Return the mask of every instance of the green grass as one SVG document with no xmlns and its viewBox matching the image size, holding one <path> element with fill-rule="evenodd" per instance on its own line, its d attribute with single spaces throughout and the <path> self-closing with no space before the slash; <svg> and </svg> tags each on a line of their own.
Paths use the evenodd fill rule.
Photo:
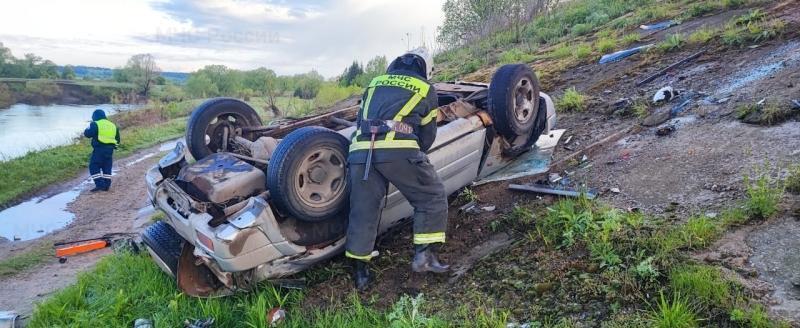
<svg viewBox="0 0 800 328">
<path fill-rule="evenodd" d="M 63 182 L 74 177 L 88 166 L 88 160 L 91 150 L 88 140 L 84 139 L 75 144 L 60 146 L 45 150 L 30 153 L 22 157 L 0 163 L 0 181 L 15 181 L 15 183 L 5 183 L 0 186 L 0 206 L 21 198 L 52 184 Z M 186 119 L 175 119 L 170 121 L 153 126 L 121 129 L 122 143 L 115 155 L 117 158 L 129 155 L 136 151 L 183 135 L 186 123 Z"/>
<path fill-rule="evenodd" d="M 662 292 L 655 308 L 649 314 L 648 319 L 650 327 L 659 328 L 688 328 L 699 327 L 700 321 L 697 315 L 697 311 L 690 301 L 678 294 L 675 294 L 672 299 L 666 299 Z"/>
<path fill-rule="evenodd" d="M 522 49 L 516 48 L 509 50 L 502 53 L 499 58 L 499 64 L 506 64 L 525 63 L 532 62 L 535 58 L 535 56 L 525 52 Z"/>
<path fill-rule="evenodd" d="M 37 307 L 30 321 L 29 327 L 129 327 L 138 318 L 151 319 L 156 327 L 182 327 L 184 320 L 214 318 L 217 327 L 270 327 L 266 313 L 272 308 L 281 307 L 287 311 L 286 321 L 279 327 L 444 327 L 453 326 L 504 327 L 508 315 L 494 310 L 484 313 L 476 313 L 465 308 L 469 321 L 448 321 L 431 314 L 428 302 L 422 294 L 415 297 L 404 296 L 384 311 L 363 302 L 354 293 L 341 301 L 341 305 L 325 310 L 310 310 L 301 308 L 301 302 L 306 295 L 301 291 L 281 290 L 266 283 L 249 293 L 240 293 L 230 297 L 213 299 L 196 299 L 180 293 L 171 278 L 159 270 L 148 256 L 122 253 L 109 256 L 101 260 L 93 270 L 80 274 L 77 283 L 58 292 Z"/>
<path fill-rule="evenodd" d="M 641 37 L 642 36 L 638 33 L 634 32 L 635 33 L 630 33 L 623 36 L 621 42 L 624 45 L 629 45 L 640 41 Z"/>
<path fill-rule="evenodd" d="M 36 266 L 44 262 L 54 254 L 54 251 L 51 244 L 43 243 L 42 243 L 31 246 L 31 248 L 22 253 L 0 261 L 0 277 L 10 276 Z"/>
<path fill-rule="evenodd" d="M 722 33 L 722 43 L 729 46 L 743 46 L 767 41 L 782 36 L 787 28 L 786 23 L 780 19 L 775 19 L 767 20 L 766 15 L 763 11 L 756 9 L 744 15 L 732 19 L 725 25 L 725 29 Z"/>
<path fill-rule="evenodd" d="M 800 194 L 800 164 L 796 164 L 791 166 L 788 170 L 788 175 L 784 182 L 786 191 L 795 194 Z"/>
<path fill-rule="evenodd" d="M 748 176 L 744 179 L 747 197 L 745 204 L 745 208 L 749 216 L 759 219 L 768 219 L 778 212 L 778 206 L 783 196 L 784 189 L 782 185 L 770 180 L 769 175 L 762 174 L 755 179 Z"/>
<path fill-rule="evenodd" d="M 704 44 L 709 42 L 716 35 L 717 31 L 714 29 L 704 26 L 689 35 L 688 40 L 689 44 Z"/>
<path fill-rule="evenodd" d="M 701 265 L 684 265 L 672 269 L 669 275 L 670 289 L 675 293 L 686 296 L 686 298 L 698 302 L 707 308 L 714 307 L 728 308 L 732 306 L 734 300 L 733 286 L 722 275 L 719 270 L 713 267 Z"/>
<path fill-rule="evenodd" d="M 592 50 L 591 45 L 584 43 L 580 43 L 582 44 L 578 44 L 573 47 L 573 52 L 574 58 L 580 60 L 587 59 L 592 54 Z"/>
<path fill-rule="evenodd" d="M 656 47 L 657 49 L 662 51 L 667 52 L 678 50 L 687 42 L 684 39 L 683 35 L 679 34 L 672 34 L 667 36 L 665 40 Z"/>
<path fill-rule="evenodd" d="M 613 51 L 617 48 L 617 40 L 613 38 L 601 38 L 601 39 L 596 40 L 595 47 L 601 54 L 605 54 L 609 53 Z"/>
<path fill-rule="evenodd" d="M 570 87 L 572 88 L 567 89 L 562 97 L 557 100 L 556 106 L 558 110 L 570 112 L 571 111 L 577 112 L 581 112 L 585 110 L 585 106 L 586 96 L 578 92 L 574 87 Z"/>
</svg>

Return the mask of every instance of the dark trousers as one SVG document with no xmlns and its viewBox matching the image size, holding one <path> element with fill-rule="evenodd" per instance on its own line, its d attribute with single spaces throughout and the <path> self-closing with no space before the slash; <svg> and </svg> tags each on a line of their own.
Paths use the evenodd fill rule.
<svg viewBox="0 0 800 328">
<path fill-rule="evenodd" d="M 113 161 L 113 153 L 114 149 L 109 147 L 99 147 L 94 149 L 90 157 L 89 165 L 90 177 L 94 182 L 96 187 L 100 189 L 107 190 L 110 188 L 111 184 Z"/>
<path fill-rule="evenodd" d="M 366 164 L 350 164 L 351 195 L 350 200 L 350 212 L 346 243 L 347 257 L 363 260 L 369 260 L 373 251 L 380 219 L 381 208 L 389 183 L 393 184 L 405 197 L 414 208 L 414 244 L 444 243 L 448 208 L 444 185 L 425 155 L 421 154 L 413 158 L 371 164 L 368 180 L 362 181 Z"/>
</svg>

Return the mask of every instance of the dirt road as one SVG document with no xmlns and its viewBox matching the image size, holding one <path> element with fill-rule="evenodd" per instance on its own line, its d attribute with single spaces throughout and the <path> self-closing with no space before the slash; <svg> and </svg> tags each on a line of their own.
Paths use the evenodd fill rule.
<svg viewBox="0 0 800 328">
<path fill-rule="evenodd" d="M 76 215 L 74 221 L 65 228 L 49 235 L 29 241 L 0 244 L 0 259 L 9 258 L 41 243 L 47 243 L 94 238 L 110 233 L 126 233 L 135 232 L 134 221 L 140 216 L 139 211 L 148 206 L 144 177 L 145 172 L 157 162 L 160 145 L 146 150 L 124 159 L 116 160 L 112 189 L 106 193 L 89 193 L 92 184 L 83 184 L 81 194 L 67 208 Z M 109 254 L 110 250 L 106 249 L 74 257 L 69 257 L 67 262 L 62 264 L 54 257 L 47 259 L 43 265 L 9 277 L 0 278 L 0 310 L 13 310 L 24 315 L 30 314 L 35 304 L 59 289 L 74 283 L 78 274 L 93 266 L 103 256 Z M 71 188 L 85 180 L 88 176 L 84 176 L 79 179 L 48 191 L 49 195 Z"/>
</svg>

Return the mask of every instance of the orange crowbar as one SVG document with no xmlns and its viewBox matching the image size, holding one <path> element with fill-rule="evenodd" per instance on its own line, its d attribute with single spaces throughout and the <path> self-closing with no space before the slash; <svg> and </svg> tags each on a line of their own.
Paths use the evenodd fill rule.
<svg viewBox="0 0 800 328">
<path fill-rule="evenodd" d="M 90 240 L 78 242 L 62 245 L 56 248 L 56 257 L 63 257 L 76 255 L 85 253 L 104 248 L 109 246 L 109 242 L 104 239 L 97 239 L 95 240 Z"/>
</svg>

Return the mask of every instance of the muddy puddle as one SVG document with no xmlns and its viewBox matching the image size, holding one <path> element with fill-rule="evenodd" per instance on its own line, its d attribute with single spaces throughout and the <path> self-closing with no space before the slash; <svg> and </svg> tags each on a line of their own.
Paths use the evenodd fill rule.
<svg viewBox="0 0 800 328">
<path fill-rule="evenodd" d="M 91 181 L 86 180 L 71 186 L 69 190 L 52 195 L 35 197 L 16 205 L 0 211 L 0 241 L 24 241 L 38 238 L 65 227 L 75 219 L 75 214 L 68 210 L 68 205 L 76 200 L 78 196 L 92 185 Z M 160 145 L 156 150 L 142 154 L 114 168 L 113 173 L 116 174 L 120 171 L 146 160 L 157 156 L 174 148 L 178 140 L 173 140 Z"/>
</svg>

